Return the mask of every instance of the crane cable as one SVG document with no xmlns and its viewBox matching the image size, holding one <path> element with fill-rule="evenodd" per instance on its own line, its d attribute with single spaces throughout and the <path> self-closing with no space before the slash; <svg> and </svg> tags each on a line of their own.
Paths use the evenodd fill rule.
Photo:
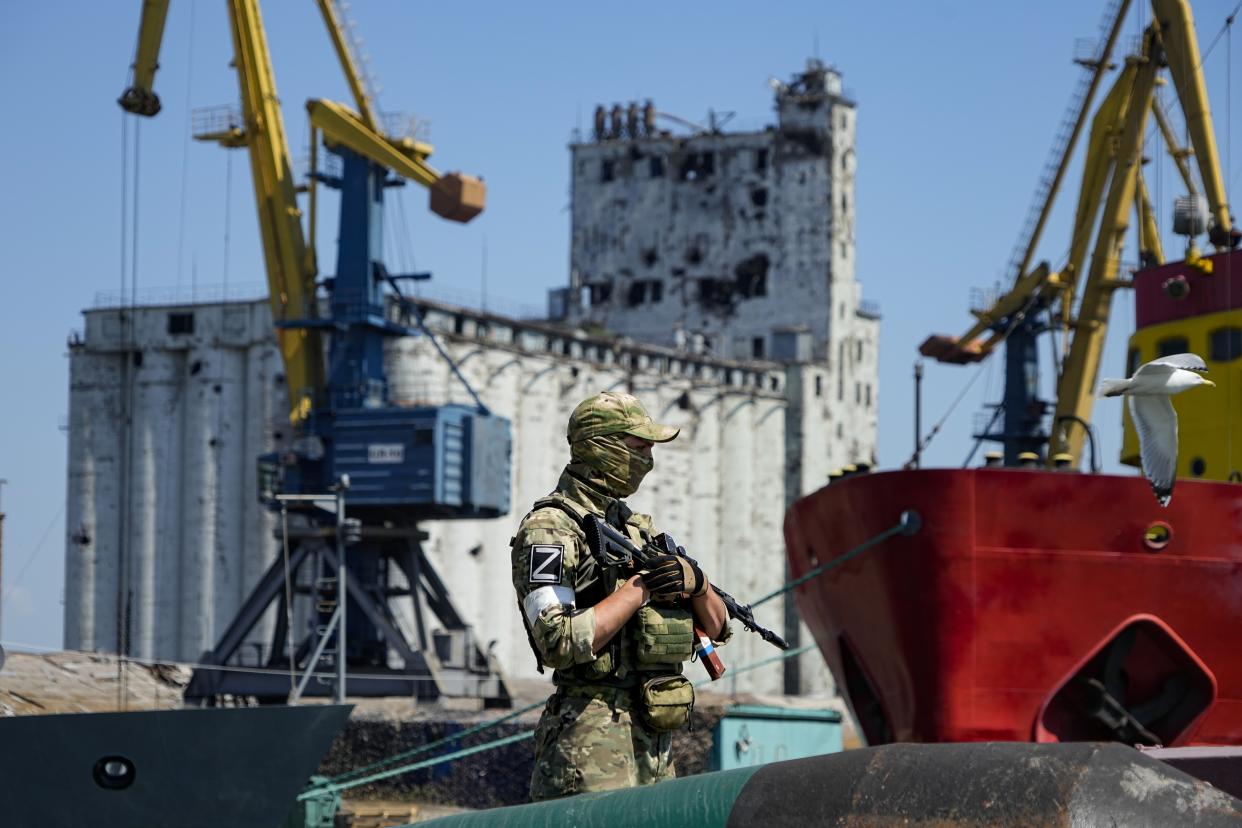
<svg viewBox="0 0 1242 828">
<path fill-rule="evenodd" d="M 1202 54 L 1198 68 L 1202 68 L 1208 57 L 1223 36 L 1228 33 L 1231 42 L 1232 32 L 1232 25 L 1239 11 L 1242 10 L 1242 0 L 1239 0 L 1230 14 L 1226 16 L 1225 21 L 1209 46 Z M 1231 48 L 1231 43 L 1227 43 L 1227 50 Z"/>
<path fill-rule="evenodd" d="M 131 143 L 127 114 L 122 113 L 121 157 L 120 298 L 122 373 L 121 399 L 122 405 L 122 444 L 121 459 L 123 484 L 119 497 L 120 543 L 118 547 L 116 603 L 117 709 L 125 710 L 128 694 L 127 676 L 122 658 L 129 655 L 131 618 L 130 614 L 129 547 L 132 524 L 132 507 L 129 484 L 133 467 L 133 447 L 134 373 L 135 362 L 133 321 L 138 281 L 138 267 L 140 164 L 140 122 L 136 122 Z"/>
<path fill-rule="evenodd" d="M 176 285 L 175 297 L 179 296 L 183 273 L 183 254 L 185 237 L 186 213 L 188 198 L 188 160 L 192 129 L 187 127 L 184 138 L 181 170 L 180 199 L 178 222 Z M 192 98 L 195 32 L 195 4 L 192 0 L 189 4 L 189 44 L 187 48 L 187 75 L 185 97 L 187 113 L 189 111 Z M 194 299 L 192 288 L 191 301 Z"/>
<path fill-rule="evenodd" d="M 956 408 L 982 374 L 987 360 L 985 359 L 979 366 L 972 378 L 967 382 L 942 416 L 933 426 L 917 447 L 915 451 L 902 467 L 906 469 L 914 468 L 915 458 L 921 454 L 935 437 Z M 1028 300 L 1025 306 L 1011 315 L 1004 331 L 994 344 L 1000 344 L 1006 341 L 1016 327 L 1033 308 L 1038 298 L 1038 294 L 1033 294 Z"/>
<path fill-rule="evenodd" d="M 1231 66 L 1232 60 L 1232 26 L 1236 15 L 1242 7 L 1242 0 L 1240 0 L 1226 20 L 1221 32 L 1227 32 L 1226 45 L 1226 119 L 1225 176 L 1227 183 L 1232 172 L 1232 137 L 1231 126 L 1232 80 Z M 1228 478 L 1232 479 L 1237 471 L 1232 468 L 1234 461 L 1232 443 L 1234 426 L 1233 409 L 1233 373 L 1227 370 L 1224 381 L 1224 391 L 1226 395 L 1226 468 L 1229 469 Z M 1224 258 L 1225 265 L 1226 307 L 1232 310 L 1232 264 L 1235 256 L 1227 254 Z M 1231 336 L 1226 354 L 1230 357 L 1234 356 Z"/>
</svg>

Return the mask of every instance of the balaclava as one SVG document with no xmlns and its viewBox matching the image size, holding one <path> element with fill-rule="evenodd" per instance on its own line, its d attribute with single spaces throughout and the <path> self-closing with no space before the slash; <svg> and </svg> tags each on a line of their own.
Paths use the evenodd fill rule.
<svg viewBox="0 0 1242 828">
<path fill-rule="evenodd" d="M 625 433 L 593 437 L 570 444 L 572 461 L 571 472 L 575 472 L 584 479 L 597 485 L 612 497 L 623 498 L 635 493 L 643 479 L 655 466 L 652 457 L 628 446 L 624 443 Z"/>
</svg>

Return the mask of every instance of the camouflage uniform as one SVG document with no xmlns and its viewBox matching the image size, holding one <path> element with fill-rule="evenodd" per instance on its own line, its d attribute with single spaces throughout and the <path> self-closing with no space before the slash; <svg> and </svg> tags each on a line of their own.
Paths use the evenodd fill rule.
<svg viewBox="0 0 1242 828">
<path fill-rule="evenodd" d="M 530 794 L 534 800 L 651 783 L 676 776 L 670 755 L 672 733 L 652 731 L 634 708 L 637 687 L 642 679 L 654 673 L 636 661 L 634 642 L 638 612 L 598 654 L 591 652 L 595 631 L 594 606 L 625 582 L 626 573 L 600 565 L 590 554 L 578 519 L 587 513 L 597 514 L 641 546 L 655 535 L 649 516 L 633 513 L 615 494 L 632 492 L 638 482 L 624 483 L 625 471 L 592 456 L 592 439 L 628 433 L 661 443 L 675 438 L 678 430 L 654 424 L 633 396 L 605 392 L 581 403 L 570 418 L 569 438 L 574 459 L 563 472 L 554 492 L 524 518 L 512 543 L 513 583 L 540 664 L 554 669 L 555 692 L 548 700 L 535 733 L 536 754 Z M 682 665 L 664 665 L 659 674 L 680 674 Z M 727 625 L 720 644 L 729 638 Z"/>
</svg>

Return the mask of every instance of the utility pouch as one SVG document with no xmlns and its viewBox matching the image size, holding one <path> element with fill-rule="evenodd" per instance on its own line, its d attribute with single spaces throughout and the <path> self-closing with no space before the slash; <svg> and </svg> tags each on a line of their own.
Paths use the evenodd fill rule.
<svg viewBox="0 0 1242 828">
<path fill-rule="evenodd" d="M 695 637 L 693 632 L 694 622 L 692 614 L 687 610 L 679 607 L 648 604 L 637 611 L 637 629 L 635 633 L 635 645 L 636 659 L 640 667 L 651 666 L 677 665 L 690 659 L 694 652 Z"/>
<path fill-rule="evenodd" d="M 571 673 L 578 679 L 587 683 L 610 677 L 616 672 L 617 663 L 612 646 L 607 646 L 597 654 L 595 660 L 585 664 L 577 665 L 571 668 Z"/>
<path fill-rule="evenodd" d="M 681 675 L 668 675 L 651 678 L 642 683 L 638 692 L 638 709 L 642 720 L 650 730 L 661 733 L 679 730 L 689 722 L 695 699 L 693 687 L 690 681 Z"/>
</svg>

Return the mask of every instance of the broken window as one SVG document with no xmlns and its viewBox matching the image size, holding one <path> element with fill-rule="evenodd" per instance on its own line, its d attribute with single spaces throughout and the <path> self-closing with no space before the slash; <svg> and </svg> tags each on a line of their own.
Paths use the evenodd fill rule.
<svg viewBox="0 0 1242 828">
<path fill-rule="evenodd" d="M 763 207 L 767 204 L 768 196 L 768 190 L 764 187 L 758 187 L 750 190 L 750 199 L 754 207 Z"/>
<path fill-rule="evenodd" d="M 767 148 L 760 148 L 755 151 L 755 171 L 761 173 L 766 172 L 768 164 L 768 152 Z"/>
<path fill-rule="evenodd" d="M 756 359 L 764 359 L 764 337 L 760 336 L 752 338 L 752 357 Z"/>
<path fill-rule="evenodd" d="M 662 157 L 656 156 L 652 156 L 649 160 L 649 173 L 651 178 L 660 178 L 664 176 L 664 161 Z"/>
<path fill-rule="evenodd" d="M 590 304 L 593 306 L 605 303 L 610 300 L 612 292 L 612 283 L 610 279 L 609 281 L 590 284 Z"/>
<path fill-rule="evenodd" d="M 710 152 L 688 153 L 683 157 L 679 169 L 680 179 L 684 181 L 696 181 L 704 179 L 714 173 L 714 153 Z"/>
<path fill-rule="evenodd" d="M 653 248 L 647 248 L 642 251 L 641 257 L 645 266 L 649 268 L 653 266 L 658 260 L 658 256 L 657 251 Z"/>
<path fill-rule="evenodd" d="M 627 307 L 635 307 L 642 304 L 645 301 L 646 295 L 647 282 L 643 280 L 635 280 L 630 284 L 627 296 Z"/>
<path fill-rule="evenodd" d="M 662 300 L 663 292 L 663 283 L 659 280 L 635 280 L 630 283 L 627 293 L 627 307 L 636 307 L 646 302 L 657 303 Z"/>
<path fill-rule="evenodd" d="M 609 182 L 615 179 L 615 162 L 611 159 L 604 159 L 601 164 L 601 182 Z"/>
<path fill-rule="evenodd" d="M 710 278 L 698 279 L 698 300 L 705 306 L 732 306 L 734 284 L 725 280 Z"/>
<path fill-rule="evenodd" d="M 739 295 L 745 298 L 767 296 L 767 286 L 766 279 L 769 267 L 769 260 L 766 254 L 758 253 L 738 263 L 734 271 L 736 283 L 736 289 Z"/>
<path fill-rule="evenodd" d="M 194 331 L 194 313 L 168 313 L 167 330 L 170 335 L 187 334 L 192 334 Z"/>
</svg>

